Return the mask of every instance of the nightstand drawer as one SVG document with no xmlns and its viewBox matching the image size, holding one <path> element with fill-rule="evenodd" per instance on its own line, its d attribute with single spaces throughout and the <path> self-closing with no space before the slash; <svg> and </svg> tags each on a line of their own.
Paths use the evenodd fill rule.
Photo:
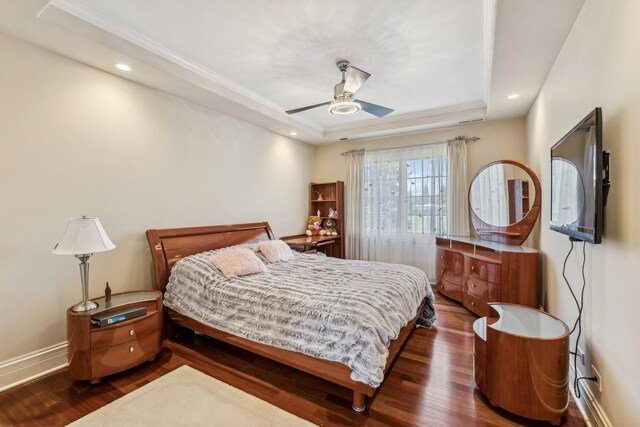
<svg viewBox="0 0 640 427">
<path fill-rule="evenodd" d="M 159 316 L 157 311 L 146 315 L 149 317 L 143 318 L 133 319 L 125 325 L 121 326 L 113 326 L 101 329 L 95 329 L 91 331 L 91 348 L 94 349 L 109 347 L 123 343 L 139 339 L 145 335 L 154 332 L 159 329 Z"/>
<path fill-rule="evenodd" d="M 91 351 L 91 378 L 98 378 L 113 374 L 132 367 L 152 358 L 160 351 L 160 331 L 156 329 L 156 331 L 147 334 L 134 341 L 127 342 L 117 345 Z"/>
</svg>

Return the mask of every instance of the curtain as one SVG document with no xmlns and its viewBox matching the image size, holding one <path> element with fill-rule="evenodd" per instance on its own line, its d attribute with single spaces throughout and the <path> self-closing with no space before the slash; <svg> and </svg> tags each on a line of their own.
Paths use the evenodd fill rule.
<svg viewBox="0 0 640 427">
<path fill-rule="evenodd" d="M 471 188 L 471 196 L 472 208 L 477 216 L 485 222 L 494 225 L 504 226 L 509 225 L 509 220 L 508 213 L 509 209 L 508 202 L 508 185 L 506 177 L 505 166 L 502 164 L 494 164 L 489 167 L 485 168 L 476 178 Z"/>
<path fill-rule="evenodd" d="M 346 200 L 345 213 L 345 230 L 346 238 L 345 242 L 347 259 L 363 259 L 363 244 L 364 232 L 363 209 L 364 169 L 364 150 L 355 150 L 347 153 L 348 170 L 345 195 Z"/>
<path fill-rule="evenodd" d="M 414 266 L 423 270 L 431 280 L 435 279 L 435 234 L 446 234 L 448 230 L 447 191 L 447 143 L 364 152 L 364 245 L 362 259 L 405 264 Z"/>
<path fill-rule="evenodd" d="M 447 174 L 449 178 L 447 206 L 448 208 L 448 220 L 449 224 L 448 233 L 455 236 L 470 236 L 469 221 L 469 215 L 467 185 L 467 160 L 466 143 L 465 139 L 458 138 L 448 142 L 447 146 L 448 168 Z"/>
</svg>

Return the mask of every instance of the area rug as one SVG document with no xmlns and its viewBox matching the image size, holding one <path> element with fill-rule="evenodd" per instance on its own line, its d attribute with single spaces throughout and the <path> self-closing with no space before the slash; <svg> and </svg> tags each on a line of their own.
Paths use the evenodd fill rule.
<svg viewBox="0 0 640 427">
<path fill-rule="evenodd" d="M 249 394 L 187 366 L 181 367 L 163 376 L 74 422 L 69 426 L 240 426 L 244 427 L 255 426 L 311 426 L 315 425 Z"/>
</svg>

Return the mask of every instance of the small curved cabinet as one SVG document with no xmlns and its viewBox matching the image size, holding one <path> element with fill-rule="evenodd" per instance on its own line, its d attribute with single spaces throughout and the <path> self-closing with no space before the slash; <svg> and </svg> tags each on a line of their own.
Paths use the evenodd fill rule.
<svg viewBox="0 0 640 427">
<path fill-rule="evenodd" d="M 493 405 L 529 419 L 548 421 L 555 425 L 559 424 L 568 407 L 569 329 L 562 321 L 541 311 L 513 304 L 489 304 L 491 315 L 477 320 L 474 324 L 474 375 L 476 384 Z"/>
<path fill-rule="evenodd" d="M 73 312 L 70 307 L 67 311 L 68 361 L 69 365 L 68 370 L 69 378 L 77 380 L 88 380 L 93 384 L 99 382 L 102 377 L 120 372 L 152 359 L 159 353 L 162 347 L 161 339 L 162 313 L 162 293 L 158 291 L 136 291 L 114 294 L 109 302 L 104 297 L 92 300 L 98 304 L 98 308 L 84 312 Z M 91 317 L 96 314 L 103 314 L 129 307 L 146 307 L 146 315 L 104 327 L 97 327 L 91 324 Z"/>
</svg>

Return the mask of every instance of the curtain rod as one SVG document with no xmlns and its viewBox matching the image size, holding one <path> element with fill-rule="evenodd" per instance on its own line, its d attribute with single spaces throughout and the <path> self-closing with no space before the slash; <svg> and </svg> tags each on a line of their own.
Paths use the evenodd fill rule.
<svg viewBox="0 0 640 427">
<path fill-rule="evenodd" d="M 429 143 L 423 144 L 406 145 L 404 146 L 392 147 L 373 149 L 368 150 L 363 148 L 359 149 L 354 149 L 341 153 L 341 155 L 347 155 L 358 152 L 365 152 L 363 151 L 373 152 L 389 150 L 406 148 L 419 147 L 454 141 L 461 140 L 465 141 L 466 143 L 475 142 L 482 139 L 476 136 L 471 137 L 459 136 L 457 138 L 441 141 L 437 141 Z"/>
</svg>

